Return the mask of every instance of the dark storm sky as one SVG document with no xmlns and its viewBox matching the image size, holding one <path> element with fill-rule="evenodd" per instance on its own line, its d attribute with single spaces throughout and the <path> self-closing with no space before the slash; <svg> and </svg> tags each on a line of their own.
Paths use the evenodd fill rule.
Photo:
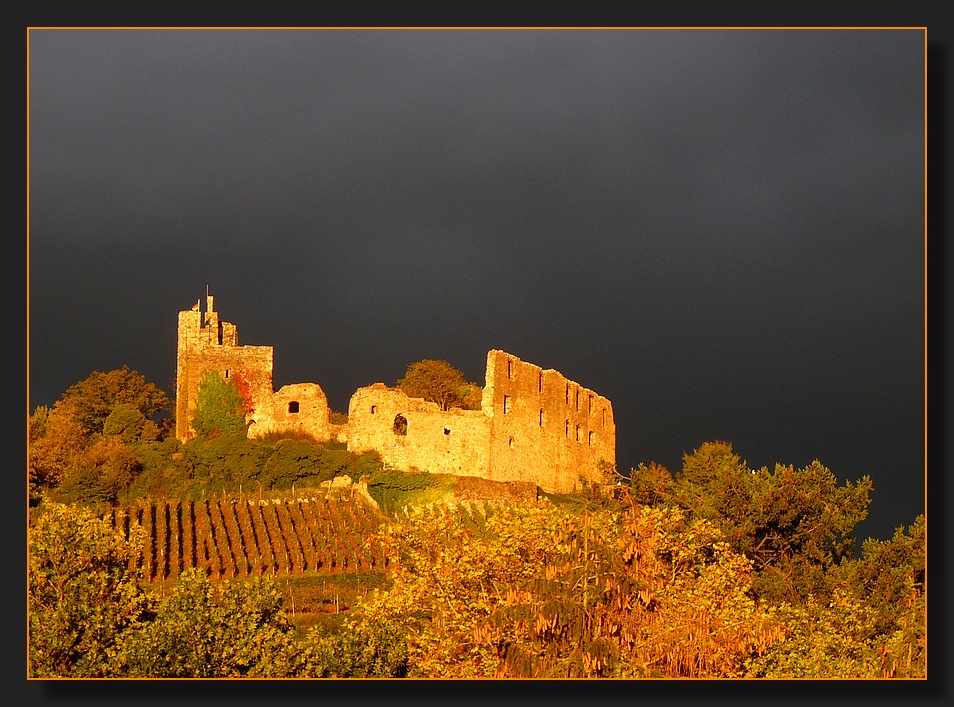
<svg viewBox="0 0 954 707">
<path fill-rule="evenodd" d="M 29 370 L 30 406 L 51 405 L 79 379 L 127 364 L 170 393 L 174 393 L 176 316 L 210 290 L 222 317 L 238 326 L 240 343 L 275 346 L 275 385 L 317 381 L 340 412 L 356 388 L 378 381 L 393 384 L 411 361 L 444 358 L 482 384 L 487 350 L 498 347 L 594 389 L 614 402 L 621 470 L 654 460 L 677 472 L 683 454 L 710 440 L 728 440 L 751 466 L 823 462 L 843 481 L 871 475 L 875 488 L 870 515 L 857 534 L 885 539 L 924 509 L 924 33 L 920 30 L 706 30 L 430 31 L 274 30 L 226 31 L 34 30 L 29 33 Z"/>
</svg>

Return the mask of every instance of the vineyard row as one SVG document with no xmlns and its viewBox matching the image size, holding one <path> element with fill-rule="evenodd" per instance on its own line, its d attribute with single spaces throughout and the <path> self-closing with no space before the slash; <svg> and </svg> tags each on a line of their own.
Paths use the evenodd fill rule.
<svg viewBox="0 0 954 707">
<path fill-rule="evenodd" d="M 186 569 L 197 568 L 216 580 L 276 575 L 302 574 L 307 571 L 329 573 L 366 571 L 384 568 L 387 562 L 380 544 L 373 537 L 382 517 L 379 512 L 359 499 L 319 498 L 294 500 L 272 503 L 242 499 L 217 498 L 193 502 L 142 501 L 130 507 L 112 510 L 112 527 L 121 529 L 126 539 L 137 525 L 145 531 L 145 544 L 139 556 L 131 561 L 131 569 L 142 569 L 145 580 L 152 582 L 174 579 Z"/>
</svg>

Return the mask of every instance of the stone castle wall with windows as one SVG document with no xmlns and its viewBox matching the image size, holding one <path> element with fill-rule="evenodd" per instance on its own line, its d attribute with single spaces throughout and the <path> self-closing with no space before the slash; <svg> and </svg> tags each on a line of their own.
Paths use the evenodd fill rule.
<svg viewBox="0 0 954 707">
<path fill-rule="evenodd" d="M 272 347 L 239 346 L 236 326 L 219 320 L 209 296 L 204 317 L 198 305 L 179 314 L 176 421 L 178 438 L 184 441 L 192 437 L 191 419 L 200 378 L 207 369 L 217 370 L 226 378 L 240 370 L 250 383 L 253 408 L 247 419 L 250 438 L 274 432 L 302 431 L 320 440 L 338 439 L 354 452 L 377 451 L 385 463 L 397 469 L 480 477 L 491 480 L 533 482 L 548 493 L 570 491 L 583 479 L 596 479 L 599 462 L 615 463 L 615 424 L 610 400 L 550 369 L 544 369 L 501 350 L 489 351 L 481 410 L 440 410 L 438 404 L 415 398 L 379 382 L 356 390 L 350 401 L 346 425 L 330 425 L 328 400 L 318 384 L 302 383 L 285 386 L 275 393 L 272 386 Z"/>
</svg>

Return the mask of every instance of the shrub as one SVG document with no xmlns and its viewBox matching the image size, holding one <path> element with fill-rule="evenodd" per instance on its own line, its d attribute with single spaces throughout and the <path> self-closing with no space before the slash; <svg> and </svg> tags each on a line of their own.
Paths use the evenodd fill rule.
<svg viewBox="0 0 954 707">
<path fill-rule="evenodd" d="M 454 476 L 424 472 L 403 472 L 392 469 L 382 469 L 370 476 L 368 487 L 369 493 L 384 513 L 391 514 L 411 503 L 425 503 L 436 500 L 453 490 L 457 480 Z"/>
<path fill-rule="evenodd" d="M 142 541 L 141 535 L 134 533 L 128 540 L 85 507 L 44 504 L 35 526 L 30 530 L 28 575 L 29 647 L 28 664 L 31 677 L 108 677 L 116 674 L 115 655 L 131 632 L 151 617 L 151 605 L 138 583 L 138 575 L 128 570 L 130 560 L 138 556 Z"/>
</svg>

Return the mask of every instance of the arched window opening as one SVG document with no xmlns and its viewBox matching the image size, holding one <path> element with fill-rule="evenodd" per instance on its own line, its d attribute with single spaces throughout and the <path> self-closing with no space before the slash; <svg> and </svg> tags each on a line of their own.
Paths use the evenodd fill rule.
<svg viewBox="0 0 954 707">
<path fill-rule="evenodd" d="M 567 419 L 565 425 L 565 435 L 568 439 L 570 436 L 570 421 L 571 420 Z"/>
<path fill-rule="evenodd" d="M 539 411 L 539 426 L 543 428 L 544 422 L 544 410 L 541 408 Z"/>
<path fill-rule="evenodd" d="M 376 405 L 372 405 L 370 411 L 371 414 L 377 414 L 377 407 Z"/>
<path fill-rule="evenodd" d="M 288 413 L 299 413 L 300 409 L 298 401 L 290 401 L 288 404 Z"/>
<path fill-rule="evenodd" d="M 510 437 L 508 443 L 510 448 L 513 449 L 514 447 L 514 438 L 512 437 Z"/>
<path fill-rule="evenodd" d="M 588 434 L 588 444 L 589 446 L 593 446 L 595 437 L 595 433 L 591 430 Z"/>
<path fill-rule="evenodd" d="M 408 423 L 406 418 L 401 414 L 399 414 L 394 418 L 393 429 L 394 434 L 401 436 L 407 436 Z"/>
<path fill-rule="evenodd" d="M 575 430 L 575 437 L 577 442 L 581 441 L 580 440 L 580 434 L 581 428 L 579 424 L 577 424 Z"/>
</svg>

